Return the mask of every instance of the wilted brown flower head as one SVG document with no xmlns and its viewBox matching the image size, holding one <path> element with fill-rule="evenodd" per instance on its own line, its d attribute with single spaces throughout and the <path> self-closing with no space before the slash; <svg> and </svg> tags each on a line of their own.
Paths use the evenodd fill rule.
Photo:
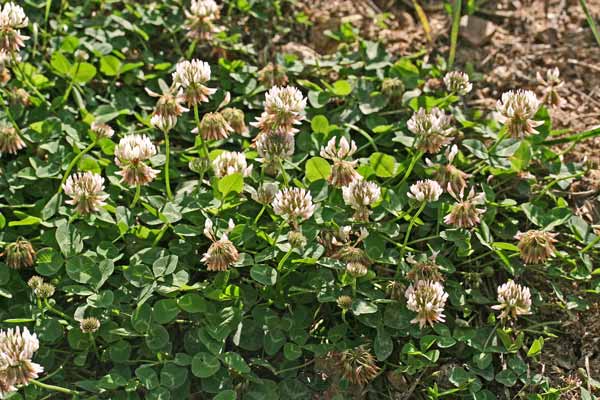
<svg viewBox="0 0 600 400">
<path fill-rule="evenodd" d="M 406 289 L 405 285 L 398 281 L 393 280 L 393 281 L 388 282 L 386 286 L 386 293 L 390 299 L 398 301 L 401 300 Z"/>
<path fill-rule="evenodd" d="M 244 112 L 240 109 L 231 107 L 227 107 L 220 111 L 220 112 L 223 117 L 231 127 L 235 133 L 244 136 L 248 136 L 249 130 L 245 122 L 245 116 Z"/>
<path fill-rule="evenodd" d="M 347 295 L 340 295 L 336 300 L 338 307 L 345 311 L 350 310 L 352 306 L 353 301 L 351 297 Z"/>
<path fill-rule="evenodd" d="M 43 371 L 43 367 L 36 363 L 32 362 L 34 352 L 38 350 L 39 346 L 39 342 L 35 334 L 31 334 L 27 328 L 20 329 L 19 327 L 0 332 L 0 397 L 4 398 L 8 394 L 17 390 L 16 386 L 22 385 L 25 386 L 29 384 L 32 379 L 36 379 Z"/>
<path fill-rule="evenodd" d="M 281 161 L 290 159 L 293 155 L 295 150 L 295 142 L 294 135 L 282 130 L 277 130 L 269 133 L 261 133 L 257 138 L 255 144 L 257 151 L 268 172 L 274 174 L 279 170 Z"/>
<path fill-rule="evenodd" d="M 220 140 L 228 138 L 234 131 L 233 129 L 220 112 L 209 112 L 204 115 L 200 123 L 199 132 L 203 140 Z M 194 127 L 193 133 L 198 133 L 198 129 Z"/>
<path fill-rule="evenodd" d="M 432 154 L 438 153 L 442 147 L 448 145 L 452 140 L 452 136 L 454 129 L 451 125 L 451 117 L 447 115 L 441 110 L 435 107 L 428 111 L 421 107 L 407 122 L 408 129 L 416 136 L 416 147 L 420 150 Z"/>
<path fill-rule="evenodd" d="M 500 317 L 501 319 L 508 318 L 512 318 L 516 319 L 519 315 L 526 315 L 530 314 L 531 302 L 531 296 L 529 288 L 520 285 L 509 279 L 509 281 L 498 287 L 498 299 L 499 305 L 492 306 L 493 309 L 501 311 Z"/>
<path fill-rule="evenodd" d="M 282 87 L 287 85 L 288 81 L 287 72 L 285 67 L 279 64 L 269 63 L 258 72 L 258 79 L 261 84 L 267 87 L 280 86 Z"/>
<path fill-rule="evenodd" d="M 30 242 L 21 238 L 16 241 L 7 245 L 4 252 L 6 264 L 11 268 L 16 269 L 29 268 L 33 266 L 34 264 L 36 253 Z"/>
<path fill-rule="evenodd" d="M 84 173 L 75 173 L 68 177 L 63 187 L 65 194 L 72 199 L 66 201 L 67 204 L 74 205 L 77 212 L 84 215 L 99 211 L 106 204 L 105 200 L 110 196 L 104 192 L 104 178 L 97 174 L 89 171 Z"/>
<path fill-rule="evenodd" d="M 445 322 L 444 308 L 448 295 L 444 290 L 444 288 L 440 282 L 426 281 L 417 281 L 416 283 L 409 286 L 405 293 L 407 301 L 407 308 L 412 311 L 417 313 L 416 317 L 410 322 L 416 324 L 417 322 L 422 329 L 427 324 L 433 326 L 436 322 Z"/>
<path fill-rule="evenodd" d="M 546 70 L 545 79 L 538 71 L 536 75 L 538 81 L 543 87 L 544 92 L 544 96 L 542 102 L 548 106 L 553 107 L 560 107 L 563 102 L 557 90 L 562 87 L 564 83 L 560 78 L 560 71 L 557 67 Z"/>
<path fill-rule="evenodd" d="M 365 385 L 374 379 L 379 374 L 380 370 L 376 363 L 376 359 L 371 353 L 367 345 L 362 345 L 353 349 L 348 349 L 341 353 L 341 362 L 343 369 L 343 375 L 350 383 L 358 385 Z"/>
<path fill-rule="evenodd" d="M 268 205 L 272 203 L 279 189 L 278 182 L 267 182 L 262 184 L 256 191 L 252 192 L 251 196 L 253 200 L 260 204 L 264 205 Z"/>
<path fill-rule="evenodd" d="M 96 318 L 92 317 L 87 317 L 89 318 L 85 318 L 80 321 L 80 330 L 84 333 L 94 333 L 99 329 L 101 325 L 100 321 Z"/>
<path fill-rule="evenodd" d="M 334 137 L 329 140 L 326 146 L 321 148 L 320 153 L 321 157 L 328 159 L 334 162 L 330 175 L 328 179 L 329 183 L 337 187 L 347 186 L 353 181 L 361 178 L 360 174 L 355 169 L 357 162 L 351 159 L 352 155 L 357 151 L 356 143 L 352 140 L 348 141 L 345 137 L 340 138 L 338 146 L 336 143 L 336 138 Z"/>
<path fill-rule="evenodd" d="M 420 259 L 420 260 L 415 259 L 411 254 L 406 259 L 407 262 L 413 266 L 407 274 L 407 278 L 413 282 L 416 282 L 421 280 L 426 281 L 442 282 L 444 278 L 439 266 L 436 262 L 437 252 L 433 252 L 432 255 L 424 260 Z"/>
<path fill-rule="evenodd" d="M 228 234 L 235 226 L 232 220 L 229 220 L 228 229 L 217 239 L 216 233 L 214 229 L 214 225 L 210 219 L 205 220 L 204 234 L 212 243 L 207 251 L 200 260 L 205 263 L 208 271 L 226 271 L 229 266 L 235 263 L 239 260 L 239 254 L 235 246 L 228 238 Z"/>
<path fill-rule="evenodd" d="M 484 208 L 477 207 L 485 204 L 485 197 L 483 193 L 476 194 L 473 186 L 470 190 L 466 198 L 464 196 L 464 191 L 460 191 L 460 195 L 455 194 L 450 184 L 448 187 L 448 192 L 458 201 L 451 208 L 450 212 L 445 216 L 444 221 L 446 224 L 461 228 L 470 228 L 480 223 L 480 216 L 485 212 Z"/>
<path fill-rule="evenodd" d="M 519 240 L 518 246 L 521 258 L 526 264 L 536 264 L 543 263 L 548 259 L 553 256 L 556 251 L 554 246 L 556 234 L 551 232 L 536 230 L 530 230 L 526 232 L 519 232 L 515 237 L 515 239 Z"/>
<path fill-rule="evenodd" d="M 15 154 L 20 150 L 26 147 L 25 143 L 20 136 L 16 128 L 4 121 L 0 121 L 0 153 L 4 153 Z"/>
<path fill-rule="evenodd" d="M 512 138 L 520 139 L 538 132 L 534 129 L 543 124 L 543 121 L 538 121 L 532 120 L 539 108 L 540 104 L 534 92 L 527 90 L 517 90 L 516 92 L 512 91 L 505 92 L 497 103 L 496 107 L 500 115 L 499 121 L 505 125 L 508 133 Z"/>
</svg>

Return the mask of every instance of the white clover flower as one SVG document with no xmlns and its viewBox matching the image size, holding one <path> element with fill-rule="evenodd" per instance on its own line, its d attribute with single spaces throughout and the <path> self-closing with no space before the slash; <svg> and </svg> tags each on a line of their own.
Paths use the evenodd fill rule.
<svg viewBox="0 0 600 400">
<path fill-rule="evenodd" d="M 203 140 L 220 140 L 228 138 L 233 131 L 234 131 L 222 114 L 218 112 L 210 112 L 203 115 L 198 131 L 198 128 L 193 128 L 192 133 L 199 133 Z"/>
<path fill-rule="evenodd" d="M 154 180 L 159 171 L 151 168 L 144 162 L 157 154 L 156 148 L 147 136 L 134 134 L 135 135 L 129 135 L 121 139 L 119 143 L 115 148 L 115 162 L 122 170 L 116 174 L 122 175 L 122 180 L 130 185 L 143 185 L 149 183 Z"/>
<path fill-rule="evenodd" d="M 228 235 L 235 227 L 234 221 L 230 219 L 228 223 L 228 228 L 218 239 L 214 227 L 213 222 L 207 218 L 205 222 L 204 234 L 212 243 L 202 258 L 201 261 L 205 263 L 208 271 L 226 271 L 229 266 L 235 263 L 239 260 L 239 254 L 234 244 L 228 239 Z"/>
<path fill-rule="evenodd" d="M 469 93 L 472 89 L 472 85 L 467 74 L 459 71 L 453 71 L 447 73 L 444 77 L 444 83 L 448 91 L 463 96 Z"/>
<path fill-rule="evenodd" d="M 152 97 L 158 97 L 158 99 L 150 121 L 152 126 L 164 132 L 169 131 L 175 127 L 178 117 L 184 112 L 190 111 L 180 104 L 185 100 L 185 97 L 182 90 L 175 92 L 171 89 L 165 90 L 161 95 L 146 88 L 146 92 Z"/>
<path fill-rule="evenodd" d="M 255 201 L 260 204 L 265 205 L 271 204 L 275 197 L 275 196 L 279 190 L 279 186 L 277 182 L 266 182 L 262 184 L 257 190 L 253 190 L 251 194 L 251 198 Z"/>
<path fill-rule="evenodd" d="M 528 90 L 506 91 L 497 103 L 496 107 L 500 115 L 499 121 L 504 124 L 510 136 L 514 138 L 520 139 L 538 132 L 534 128 L 543 124 L 543 121 L 538 121 L 532 120 L 540 106 L 540 103 L 534 92 Z"/>
<path fill-rule="evenodd" d="M 542 101 L 545 104 L 552 107 L 557 107 L 561 106 L 564 101 L 560 96 L 557 90 L 565 84 L 560 78 L 560 71 L 557 67 L 546 70 L 545 78 L 543 78 L 539 71 L 536 73 L 537 79 L 540 84 L 544 86 L 544 95 Z"/>
<path fill-rule="evenodd" d="M 451 126 L 451 117 L 447 115 L 441 110 L 435 107 L 428 111 L 421 107 L 407 122 L 407 126 L 410 131 L 416 135 L 416 147 L 420 150 L 432 154 L 438 153 L 442 147 L 448 145 L 452 140 L 451 136 L 454 130 Z"/>
<path fill-rule="evenodd" d="M 281 130 L 278 130 L 273 132 L 260 134 L 257 138 L 255 143 L 256 149 L 263 162 L 265 163 L 268 169 L 275 170 L 278 166 L 279 162 L 291 158 L 295 151 L 295 140 L 294 135 Z"/>
<path fill-rule="evenodd" d="M 437 181 L 427 179 L 429 180 L 421 180 L 414 184 L 410 186 L 410 190 L 407 194 L 408 197 L 420 203 L 427 202 L 427 203 L 437 201 L 443 192 L 443 190 Z"/>
<path fill-rule="evenodd" d="M 39 348 L 39 342 L 35 334 L 31 334 L 25 326 L 22 330 L 18 327 L 13 329 L 11 328 L 4 331 L 0 331 L 0 398 L 4 398 L 7 395 L 17 390 L 16 387 L 21 385 L 25 386 L 29 384 L 32 379 L 36 379 L 44 370 L 42 366 L 32 361 L 34 354 Z"/>
<path fill-rule="evenodd" d="M 451 208 L 449 213 L 445 216 L 444 221 L 446 224 L 461 228 L 470 228 L 480 223 L 480 216 L 485 212 L 484 208 L 478 207 L 486 203 L 484 193 L 476 194 L 473 186 L 470 190 L 466 198 L 462 189 L 458 196 L 453 190 L 451 184 L 448 184 L 448 193 L 452 195 L 457 201 Z"/>
<path fill-rule="evenodd" d="M 77 212 L 84 214 L 88 214 L 99 211 L 102 206 L 106 205 L 105 200 L 110 196 L 104 192 L 104 178 L 98 174 L 91 172 L 76 173 L 68 177 L 63 187 L 65 194 L 72 198 L 65 203 L 75 206 Z"/>
<path fill-rule="evenodd" d="M 26 27 L 29 21 L 22 7 L 11 2 L 7 2 L 0 10 L 0 52 L 7 53 L 17 52 L 22 47 L 24 47 L 24 41 L 30 38 L 21 34 L 20 29 Z"/>
<path fill-rule="evenodd" d="M 285 218 L 296 227 L 298 218 L 300 221 L 308 219 L 312 216 L 315 210 L 315 206 L 313 203 L 311 194 L 307 190 L 300 188 L 284 188 L 277 193 L 272 204 L 275 214 L 279 215 Z"/>
<path fill-rule="evenodd" d="M 366 181 L 361 179 L 357 179 L 350 183 L 349 185 L 342 187 L 342 193 L 345 204 L 351 207 L 355 210 L 354 218 L 359 221 L 368 221 L 368 218 L 371 212 L 368 207 L 375 203 L 380 198 L 381 192 L 379 186 L 375 183 Z"/>
<path fill-rule="evenodd" d="M 188 31 L 187 36 L 194 40 L 210 40 L 213 34 L 218 32 L 220 30 L 213 24 L 220 16 L 220 11 L 217 3 L 213 0 L 192 0 L 189 10 L 185 11 L 186 20 L 185 27 Z"/>
<path fill-rule="evenodd" d="M 250 175 L 252 171 L 252 165 L 248 166 L 244 153 L 238 152 L 231 152 L 225 151 L 217 156 L 213 161 L 212 165 L 216 176 L 220 178 L 230 174 L 239 173 L 245 177 Z"/>
<path fill-rule="evenodd" d="M 501 319 L 508 318 L 516 318 L 520 315 L 526 315 L 531 314 L 530 310 L 532 302 L 531 301 L 531 296 L 529 288 L 520 285 L 511 280 L 510 280 L 497 288 L 499 305 L 492 306 L 493 309 L 501 311 L 500 317 Z"/>
<path fill-rule="evenodd" d="M 329 183 L 335 186 L 340 187 L 346 186 L 355 180 L 361 179 L 360 175 L 355 169 L 357 161 L 347 160 L 346 159 L 352 156 L 357 150 L 356 144 L 352 139 L 350 142 L 343 136 L 339 141 L 339 145 L 336 145 L 336 138 L 334 137 L 328 141 L 327 145 L 321 148 L 320 153 L 321 157 L 332 160 L 334 164 L 332 168 L 331 173 L 328 179 Z"/>
<path fill-rule="evenodd" d="M 538 230 L 530 230 L 526 232 L 520 232 L 515 235 L 515 239 L 519 240 L 517 247 L 519 248 L 521 259 L 527 264 L 536 264 L 543 263 L 555 254 L 556 250 L 554 244 L 558 241 L 555 239 L 558 233 Z"/>
<path fill-rule="evenodd" d="M 113 128 L 106 124 L 95 121 L 91 124 L 91 129 L 94 133 L 98 139 L 103 138 L 109 138 L 113 137 L 114 133 L 114 132 Z"/>
<path fill-rule="evenodd" d="M 211 74 L 211 69 L 209 64 L 203 61 L 196 59 L 189 61 L 184 61 L 177 63 L 176 70 L 172 75 L 174 83 L 183 89 L 183 95 L 188 106 L 193 106 L 202 102 L 208 102 L 210 96 L 214 94 L 217 90 L 213 88 L 208 88 L 205 84 L 210 80 Z"/>
<path fill-rule="evenodd" d="M 404 294 L 407 300 L 407 308 L 412 311 L 417 313 L 416 317 L 410 322 L 415 324 L 418 323 L 421 329 L 427 324 L 433 326 L 436 322 L 445 322 L 444 308 L 448 295 L 444 290 L 443 285 L 439 282 L 419 280 L 413 285 L 411 284 Z"/>
<path fill-rule="evenodd" d="M 100 328 L 101 324 L 99 320 L 97 318 L 91 317 L 87 317 L 89 318 L 85 318 L 80 321 L 80 330 L 84 333 L 92 333 L 96 332 Z"/>
<path fill-rule="evenodd" d="M 277 129 L 280 129 L 292 134 L 298 132 L 293 126 L 301 123 L 304 118 L 304 110 L 306 106 L 306 99 L 298 89 L 292 86 L 288 86 L 284 87 L 274 86 L 266 93 L 264 105 L 265 110 L 259 118 L 252 125 L 267 133 Z"/>
<path fill-rule="evenodd" d="M 4 121 L 0 121 L 0 153 L 4 153 L 15 154 L 20 150 L 26 147 L 26 145 L 16 129 L 11 125 Z"/>
</svg>

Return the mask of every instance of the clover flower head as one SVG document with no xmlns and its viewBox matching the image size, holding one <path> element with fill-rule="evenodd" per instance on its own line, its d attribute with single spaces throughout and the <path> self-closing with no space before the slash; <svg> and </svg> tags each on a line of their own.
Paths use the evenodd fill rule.
<svg viewBox="0 0 600 400">
<path fill-rule="evenodd" d="M 208 88 L 205 84 L 210 80 L 211 74 L 211 69 L 209 64 L 203 61 L 196 59 L 189 61 L 185 60 L 177 63 L 176 70 L 172 75 L 174 83 L 182 89 L 183 97 L 189 107 L 193 106 L 203 102 L 209 102 L 209 97 L 217 91 L 213 88 Z"/>
<path fill-rule="evenodd" d="M 366 275 L 368 272 L 368 267 L 364 264 L 360 262 L 352 261 L 353 262 L 349 262 L 346 266 L 346 272 L 351 276 L 354 278 L 362 277 Z"/>
<path fill-rule="evenodd" d="M 115 148 L 115 162 L 122 170 L 116 174 L 122 176 L 122 181 L 130 185 L 144 185 L 152 182 L 160 171 L 151 168 L 144 162 L 157 154 L 157 149 L 147 136 L 134 134 L 123 137 Z"/>
<path fill-rule="evenodd" d="M 234 244 L 228 239 L 228 235 L 235 227 L 233 220 L 229 220 L 227 230 L 223 232 L 218 239 L 213 222 L 209 219 L 205 220 L 204 234 L 212 243 L 202 258 L 201 261 L 206 264 L 208 271 L 226 271 L 230 265 L 236 263 L 239 259 L 239 254 Z"/>
<path fill-rule="evenodd" d="M 376 360 L 366 345 L 361 345 L 361 346 L 343 351 L 340 358 L 344 378 L 353 384 L 360 385 L 365 385 L 374 379 L 380 373 L 380 367 L 376 365 Z"/>
<path fill-rule="evenodd" d="M 42 299 L 46 299 L 52 297 L 56 290 L 55 286 L 49 283 L 41 283 L 38 287 L 34 289 L 34 293 L 38 298 Z"/>
<path fill-rule="evenodd" d="M 413 282 L 421 281 L 429 281 L 440 282 L 444 280 L 444 277 L 440 270 L 440 266 L 436 263 L 436 259 L 438 252 L 434 251 L 432 255 L 425 260 L 421 259 L 418 260 L 412 255 L 407 256 L 406 261 L 413 266 L 407 274 L 407 278 Z"/>
<path fill-rule="evenodd" d="M 446 156 L 448 163 L 444 165 L 437 165 L 433 164 L 428 161 L 428 165 L 436 167 L 435 177 L 442 187 L 447 189 L 449 186 L 454 193 L 461 193 L 467 187 L 467 179 L 471 176 L 452 164 L 453 160 L 459 150 L 455 144 L 450 149 L 446 151 Z"/>
<path fill-rule="evenodd" d="M 439 282 L 420 280 L 415 283 L 410 285 L 405 292 L 405 296 L 407 300 L 407 308 L 412 311 L 417 313 L 416 317 L 410 322 L 418 325 L 422 328 L 427 324 L 433 326 L 436 322 L 445 322 L 444 308 L 448 295 L 444 290 L 443 285 Z"/>
<path fill-rule="evenodd" d="M 313 214 L 315 210 L 315 206 L 313 203 L 311 194 L 306 190 L 302 188 L 284 188 L 277 193 L 272 204 L 275 214 L 279 215 L 285 218 L 289 221 L 293 223 L 309 219 Z"/>
<path fill-rule="evenodd" d="M 199 132 L 203 140 L 220 140 L 228 138 L 234 130 L 220 112 L 209 112 L 204 115 L 200 123 Z M 194 128 L 193 133 L 198 133 L 198 128 Z"/>
<path fill-rule="evenodd" d="M 543 263 L 551 257 L 553 256 L 556 251 L 554 244 L 557 240 L 555 238 L 558 234 L 550 232 L 538 230 L 530 230 L 526 232 L 520 232 L 515 235 L 515 238 L 519 241 L 517 246 L 519 249 L 521 259 L 527 264 L 534 264 Z"/>
<path fill-rule="evenodd" d="M 336 300 L 336 302 L 339 308 L 346 311 L 351 309 L 353 300 L 351 296 L 345 295 L 340 295 Z"/>
<path fill-rule="evenodd" d="M 444 83 L 448 91 L 455 93 L 461 96 L 468 94 L 472 89 L 472 85 L 467 74 L 459 71 L 453 71 L 447 73 L 444 77 Z"/>
<path fill-rule="evenodd" d="M 501 98 L 497 103 L 496 107 L 500 115 L 499 121 L 504 124 L 509 134 L 512 138 L 520 139 L 538 132 L 534 129 L 544 122 L 532 120 L 541 105 L 534 92 L 527 90 L 520 90 L 515 91 L 510 91 L 503 93 Z"/>
<path fill-rule="evenodd" d="M 87 317 L 89 318 L 85 318 L 80 321 L 80 330 L 84 333 L 95 333 L 99 329 L 101 325 L 100 321 L 96 318 L 92 317 Z"/>
<path fill-rule="evenodd" d="M 260 133 L 255 142 L 256 149 L 263 162 L 268 166 L 275 167 L 280 163 L 278 162 L 291 158 L 295 151 L 295 140 L 294 135 L 282 130 L 279 130 L 268 133 Z"/>
<path fill-rule="evenodd" d="M 410 131 L 416 135 L 416 147 L 421 151 L 433 154 L 438 153 L 442 147 L 448 145 L 452 140 L 451 134 L 454 130 L 451 125 L 451 118 L 438 108 L 433 108 L 429 111 L 421 107 L 407 122 L 407 126 Z"/>
<path fill-rule="evenodd" d="M 368 221 L 368 218 L 371 212 L 368 207 L 375 203 L 380 198 L 381 192 L 379 186 L 375 183 L 366 181 L 362 179 L 353 180 L 349 185 L 342 187 L 342 193 L 345 204 L 351 207 L 355 210 L 354 218 L 359 221 Z"/>
<path fill-rule="evenodd" d="M 265 205 L 271 204 L 275 197 L 279 189 L 278 182 L 265 182 L 260 185 L 258 189 L 252 192 L 251 197 L 253 200 L 260 204 Z"/>
<path fill-rule="evenodd" d="M 63 187 L 65 194 L 71 198 L 65 203 L 75 206 L 76 211 L 84 215 L 99 211 L 106 204 L 105 200 L 110 196 L 104 192 L 104 178 L 100 175 L 89 171 L 84 173 L 75 173 L 68 177 Z"/>
<path fill-rule="evenodd" d="M 466 197 L 464 195 L 464 191 L 461 191 L 458 196 L 453 190 L 451 185 L 449 183 L 447 190 L 453 196 L 457 202 L 451 208 L 450 212 L 445 216 L 444 221 L 446 224 L 461 228 L 470 228 L 480 223 L 480 216 L 485 212 L 484 208 L 478 207 L 486 203 L 484 193 L 476 194 L 473 186 Z"/>
<path fill-rule="evenodd" d="M 27 285 L 33 290 L 34 290 L 42 284 L 44 283 L 44 281 L 42 277 L 37 275 L 34 275 L 28 280 Z"/>
<path fill-rule="evenodd" d="M 301 250 L 304 249 L 307 244 L 307 240 L 305 236 L 300 231 L 292 230 L 288 232 L 287 238 L 289 243 L 292 248 Z"/>
<path fill-rule="evenodd" d="M 7 53 L 17 52 L 22 47 L 24 47 L 24 41 L 30 38 L 21 34 L 20 29 L 27 27 L 29 21 L 22 7 L 12 2 L 4 3 L 4 6 L 0 8 L 0 52 Z"/>
<path fill-rule="evenodd" d="M 381 85 L 381 92 L 388 97 L 392 99 L 400 99 L 405 91 L 405 86 L 402 80 L 398 78 L 384 78 Z"/>
<path fill-rule="evenodd" d="M 164 132 L 167 132 L 174 128 L 177 123 L 178 116 L 190 110 L 182 106 L 183 101 L 186 100 L 182 89 L 176 91 L 172 89 L 164 90 L 162 94 L 156 93 L 146 88 L 146 92 L 152 97 L 157 97 L 158 99 L 150 121 L 152 126 Z"/>
<path fill-rule="evenodd" d="M 114 131 L 112 127 L 111 127 L 107 124 L 96 121 L 92 123 L 91 128 L 92 132 L 95 134 L 98 139 L 103 138 L 109 138 L 113 137 L 114 133 Z"/>
<path fill-rule="evenodd" d="M 249 130 L 245 123 L 245 116 L 244 112 L 240 109 L 231 107 L 227 107 L 220 111 L 221 114 L 226 121 L 231 127 L 235 133 L 244 136 L 248 136 Z"/>
<path fill-rule="evenodd" d="M 31 243 L 25 239 L 19 238 L 18 240 L 7 245 L 4 252 L 6 265 L 13 269 L 29 268 L 33 266 L 35 261 L 36 253 Z"/>
<path fill-rule="evenodd" d="M 296 87 L 290 86 L 282 87 L 278 86 L 274 86 L 266 93 L 264 105 L 265 110 L 257 120 L 257 121 L 251 124 L 263 132 L 269 132 L 276 129 L 280 129 L 292 134 L 298 132 L 293 126 L 301 123 L 304 118 L 304 110 L 306 106 L 306 99 Z"/>
<path fill-rule="evenodd" d="M 210 40 L 215 32 L 216 33 L 220 30 L 213 24 L 220 16 L 220 11 L 217 3 L 213 0 L 192 0 L 189 9 L 185 11 L 186 20 L 185 27 L 188 31 L 187 36 L 192 39 L 199 40 Z"/>
<path fill-rule="evenodd" d="M 31 334 L 27 328 L 16 327 L 0 331 L 0 398 L 4 398 L 8 394 L 16 391 L 18 386 L 25 386 L 29 384 L 32 379 L 36 379 L 43 371 L 43 367 L 36 363 L 32 362 L 33 355 L 39 348 L 39 342 L 35 334 Z"/>
<path fill-rule="evenodd" d="M 421 180 L 414 184 L 410 186 L 409 192 L 406 194 L 409 198 L 419 203 L 428 203 L 437 201 L 443 192 L 441 187 L 438 182 L 433 180 L 428 179 L 426 180 Z"/>
<path fill-rule="evenodd" d="M 212 165 L 216 176 L 220 178 L 236 173 L 240 173 L 245 177 L 250 175 L 252 171 L 252 165 L 248 166 L 244 153 L 238 152 L 233 152 L 225 151 L 218 155 L 213 161 Z"/>
<path fill-rule="evenodd" d="M 529 288 L 520 285 L 511 280 L 498 287 L 498 305 L 492 306 L 493 309 L 501 311 L 500 318 L 512 318 L 516 319 L 520 315 L 526 315 L 530 314 L 531 304 L 531 296 Z"/>
<path fill-rule="evenodd" d="M 563 101 L 558 92 L 558 89 L 564 85 L 564 83 L 560 78 L 560 71 L 556 66 L 555 68 L 551 68 L 546 71 L 545 77 L 542 77 L 538 70 L 537 75 L 537 79 L 540 84 L 544 86 L 544 95 L 542 101 L 545 104 L 551 107 L 558 107 L 562 105 Z"/>
<path fill-rule="evenodd" d="M 0 153 L 16 154 L 20 150 L 26 147 L 25 143 L 19 134 L 15 127 L 3 121 L 0 124 Z"/>
<path fill-rule="evenodd" d="M 360 174 L 355 169 L 357 161 L 348 160 L 357 150 L 356 143 L 352 140 L 348 141 L 345 137 L 340 138 L 338 146 L 336 143 L 336 137 L 330 139 L 326 146 L 321 148 L 320 153 L 321 157 L 332 160 L 333 162 L 331 173 L 328 179 L 329 183 L 337 187 L 341 187 L 349 185 L 353 181 L 361 178 Z"/>
</svg>

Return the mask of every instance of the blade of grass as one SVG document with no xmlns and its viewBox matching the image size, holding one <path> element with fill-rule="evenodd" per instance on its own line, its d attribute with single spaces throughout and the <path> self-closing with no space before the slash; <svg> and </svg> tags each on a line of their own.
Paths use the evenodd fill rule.
<svg viewBox="0 0 600 400">
<path fill-rule="evenodd" d="M 587 21 L 598 45 L 600 46 L 600 34 L 598 30 L 597 26 L 591 13 L 587 4 L 587 0 L 580 0 L 580 3 L 583 10 L 586 16 Z"/>
<path fill-rule="evenodd" d="M 454 0 L 452 8 L 452 23 L 450 41 L 451 39 L 450 48 L 450 52 L 448 61 L 448 65 L 450 68 L 454 64 L 456 53 L 456 49 L 458 41 L 458 36 L 461 16 L 462 6 L 462 0 Z"/>
<path fill-rule="evenodd" d="M 427 16 L 417 0 L 412 0 L 413 6 L 422 26 L 425 33 L 427 39 L 429 43 L 432 43 L 431 30 L 428 20 Z"/>
<path fill-rule="evenodd" d="M 568 143 L 573 142 L 577 143 L 577 142 L 598 136 L 600 136 L 600 127 L 599 127 L 586 131 L 573 135 L 561 138 L 549 140 L 544 141 L 543 144 L 548 145 L 552 145 Z"/>
</svg>

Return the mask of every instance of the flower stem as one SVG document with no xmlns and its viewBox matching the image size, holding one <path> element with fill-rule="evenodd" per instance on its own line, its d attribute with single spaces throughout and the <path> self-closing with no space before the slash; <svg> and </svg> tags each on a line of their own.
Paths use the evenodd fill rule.
<svg viewBox="0 0 600 400">
<path fill-rule="evenodd" d="M 131 203 L 129 208 L 131 209 L 136 205 L 138 200 L 139 200 L 141 192 L 141 185 L 137 184 L 139 185 L 136 185 L 136 191 L 133 199 Z"/>
<path fill-rule="evenodd" d="M 254 220 L 254 225 L 258 225 L 257 224 L 264 212 L 266 208 L 266 205 L 263 205 L 261 209 Z"/>
<path fill-rule="evenodd" d="M 409 237 L 416 220 L 421 213 L 423 211 L 427 204 L 428 203 L 423 201 L 421 205 L 417 211 L 412 217 L 409 223 L 406 234 L 404 240 L 400 256 L 401 261 L 404 257 Z"/>
<path fill-rule="evenodd" d="M 289 186 L 289 180 L 286 172 L 285 169 L 283 161 L 280 158 L 279 163 L 281 170 L 282 177 L 284 182 L 284 186 L 287 187 Z"/>
<path fill-rule="evenodd" d="M 46 384 L 36 380 L 33 379 L 29 382 L 43 389 L 49 390 L 66 394 L 73 395 L 79 395 L 78 391 L 73 390 L 58 386 Z"/>
<path fill-rule="evenodd" d="M 419 153 L 414 154 L 408 167 L 402 179 L 396 186 L 398 189 L 404 183 L 405 183 L 407 179 L 408 179 L 414 168 L 419 159 L 425 154 L 421 151 L 417 152 Z"/>
<path fill-rule="evenodd" d="M 21 76 L 22 80 L 22 82 L 26 84 L 46 105 L 51 105 L 48 101 L 40 91 L 29 81 L 29 78 L 20 67 L 20 63 L 18 63 L 14 54 L 15 53 L 11 53 L 11 59 L 12 63 L 15 67 Z"/>
<path fill-rule="evenodd" d="M 63 189 L 63 186 L 68 178 L 71 172 L 74 167 L 83 156 L 94 148 L 97 142 L 95 139 L 92 143 L 78 154 L 73 159 L 69 164 L 62 178 L 61 183 L 58 190 L 58 193 L 61 193 Z"/>
<path fill-rule="evenodd" d="M 201 142 L 201 145 L 204 152 L 204 156 L 208 161 L 209 157 L 209 152 L 208 147 L 206 142 L 202 137 L 200 131 L 200 122 L 198 106 L 197 104 L 194 104 L 194 116 L 196 125 L 198 132 L 198 136 Z M 201 186 L 203 181 L 204 173 L 205 171 L 203 170 L 200 175 L 199 181 L 199 185 Z"/>
<path fill-rule="evenodd" d="M 165 153 L 166 157 L 165 166 L 164 172 L 165 178 L 166 191 L 168 199 L 171 200 L 173 198 L 170 186 L 170 177 L 169 173 L 170 157 L 170 148 L 169 133 L 168 131 L 164 131 L 165 143 Z"/>
<path fill-rule="evenodd" d="M 45 306 L 47 310 L 52 312 L 57 315 L 65 319 L 73 322 L 75 320 L 62 312 L 54 308 L 48 301 L 48 299 L 43 299 L 44 306 Z"/>
</svg>

